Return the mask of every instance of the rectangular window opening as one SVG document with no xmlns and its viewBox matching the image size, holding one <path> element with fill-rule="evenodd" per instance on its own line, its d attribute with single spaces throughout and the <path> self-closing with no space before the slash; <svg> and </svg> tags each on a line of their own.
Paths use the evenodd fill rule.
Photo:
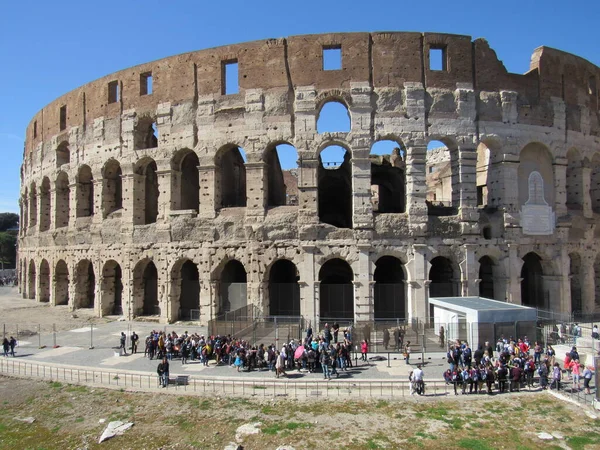
<svg viewBox="0 0 600 450">
<path fill-rule="evenodd" d="M 223 80 L 222 85 L 222 93 L 225 95 L 235 94 L 239 93 L 239 78 L 238 64 L 237 60 L 232 60 L 228 61 L 224 61 L 222 64 Z"/>
<path fill-rule="evenodd" d="M 429 55 L 430 71 L 447 71 L 447 59 L 446 46 L 431 46 L 429 51 Z"/>
<path fill-rule="evenodd" d="M 67 107 L 68 106 L 64 105 L 60 107 L 60 112 L 59 125 L 60 131 L 62 131 L 66 129 L 67 115 Z"/>
<path fill-rule="evenodd" d="M 113 81 L 108 83 L 108 103 L 115 103 L 119 101 L 120 100 L 119 93 L 120 95 L 119 89 L 119 85 L 118 81 Z"/>
<path fill-rule="evenodd" d="M 37 121 L 34 121 L 33 128 L 33 137 L 36 138 L 37 138 Z"/>
<path fill-rule="evenodd" d="M 588 82 L 588 89 L 589 95 L 595 96 L 597 92 L 596 78 L 594 76 L 590 76 Z"/>
<path fill-rule="evenodd" d="M 323 51 L 322 55 L 323 61 L 323 70 L 327 71 L 332 70 L 342 70 L 342 58 L 341 45 L 336 46 L 327 46 L 323 47 Z"/>
<path fill-rule="evenodd" d="M 153 92 L 153 80 L 152 73 L 150 72 L 145 72 L 147 73 L 142 73 L 140 76 L 140 95 L 151 95 Z"/>
</svg>

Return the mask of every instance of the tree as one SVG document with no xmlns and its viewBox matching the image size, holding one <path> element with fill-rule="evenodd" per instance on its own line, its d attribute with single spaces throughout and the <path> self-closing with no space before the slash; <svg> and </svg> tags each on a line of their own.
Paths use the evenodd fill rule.
<svg viewBox="0 0 600 450">
<path fill-rule="evenodd" d="M 5 268 L 15 268 L 16 258 L 16 236 L 8 232 L 0 232 L 0 267 Z"/>
<path fill-rule="evenodd" d="M 6 212 L 4 213 L 0 213 L 0 232 L 3 232 L 11 228 L 18 226 L 19 220 L 19 216 L 14 213 Z"/>
</svg>

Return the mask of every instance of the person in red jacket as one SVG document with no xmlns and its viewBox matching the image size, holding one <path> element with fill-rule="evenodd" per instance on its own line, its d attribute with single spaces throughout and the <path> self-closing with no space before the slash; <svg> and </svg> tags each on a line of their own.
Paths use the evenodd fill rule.
<svg viewBox="0 0 600 450">
<path fill-rule="evenodd" d="M 367 361 L 368 349 L 368 342 L 365 340 L 364 339 L 361 343 L 361 358 L 363 361 Z"/>
</svg>

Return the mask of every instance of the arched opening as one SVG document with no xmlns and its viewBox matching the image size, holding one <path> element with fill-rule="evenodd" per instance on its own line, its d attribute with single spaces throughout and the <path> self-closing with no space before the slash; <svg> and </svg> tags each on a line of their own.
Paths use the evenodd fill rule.
<svg viewBox="0 0 600 450">
<path fill-rule="evenodd" d="M 494 284 L 494 263 L 492 259 L 488 256 L 484 256 L 479 259 L 479 273 L 478 277 L 480 281 L 479 284 L 479 296 L 491 299 L 495 299 Z"/>
<path fill-rule="evenodd" d="M 148 116 L 144 116 L 139 118 L 135 127 L 134 138 L 134 149 L 145 149 L 158 147 L 158 130 L 156 122 L 154 118 Z"/>
<path fill-rule="evenodd" d="M 29 200 L 29 226 L 34 228 L 37 224 L 37 216 L 38 218 L 37 209 L 37 191 L 36 186 L 33 182 L 30 187 Z"/>
<path fill-rule="evenodd" d="M 265 159 L 267 174 L 267 181 L 266 185 L 267 191 L 266 195 L 268 207 L 273 207 L 287 205 L 298 205 L 298 154 L 294 146 L 286 143 L 279 144 L 267 149 Z"/>
<path fill-rule="evenodd" d="M 44 177 L 40 190 L 40 221 L 39 228 L 40 232 L 48 231 L 50 229 L 51 215 L 51 191 L 50 180 L 46 177 Z"/>
<path fill-rule="evenodd" d="M 55 305 L 68 305 L 69 301 L 69 273 L 67 265 L 64 260 L 59 260 L 56 265 L 54 278 L 55 288 Z"/>
<path fill-rule="evenodd" d="M 229 145 L 220 150 L 215 157 L 215 169 L 216 181 L 215 190 L 218 196 L 215 203 L 218 209 L 232 207 L 245 207 L 247 202 L 246 185 L 246 171 L 245 164 L 246 158 L 245 153 L 242 148 L 234 145 Z"/>
<path fill-rule="evenodd" d="M 545 296 L 543 281 L 543 273 L 541 259 L 537 254 L 530 252 L 523 259 L 524 263 L 521 272 L 521 301 L 522 305 L 537 308 L 547 308 L 547 304 Z"/>
<path fill-rule="evenodd" d="M 109 260 L 104 265 L 102 273 L 103 277 L 101 290 L 102 294 L 102 311 L 103 315 L 123 315 L 122 301 L 123 293 L 122 270 L 119 264 L 113 260 Z"/>
<path fill-rule="evenodd" d="M 182 265 L 179 272 L 180 282 L 180 288 L 179 303 L 180 307 L 179 312 L 179 318 L 183 320 L 199 320 L 200 314 L 200 290 L 199 273 L 197 265 L 189 260 Z"/>
<path fill-rule="evenodd" d="M 433 140 L 428 143 L 426 158 L 426 201 L 428 209 L 428 214 L 434 216 L 445 216 L 452 215 L 457 213 L 457 205 L 454 200 L 455 192 L 454 181 L 458 182 L 458 178 L 453 176 L 453 165 L 456 165 L 457 161 L 453 160 L 453 156 L 448 146 L 441 141 Z"/>
<path fill-rule="evenodd" d="M 198 211 L 199 207 L 199 171 L 198 173 L 199 161 L 198 156 L 192 150 L 184 149 L 177 152 L 172 161 L 172 169 L 173 173 L 172 178 L 173 182 L 172 191 L 172 202 L 171 209 L 176 210 L 191 210 Z"/>
<path fill-rule="evenodd" d="M 582 210 L 583 206 L 583 192 L 582 188 L 583 176 L 583 167 L 581 155 L 576 149 L 570 149 L 567 153 L 566 185 L 567 196 L 566 205 L 568 210 Z"/>
<path fill-rule="evenodd" d="M 395 141 L 386 140 L 376 142 L 372 147 L 370 155 L 371 169 L 371 196 L 373 207 L 373 212 L 380 213 L 401 213 L 405 212 L 406 195 L 406 172 L 405 157 L 406 153 L 403 147 Z"/>
<path fill-rule="evenodd" d="M 318 212 L 320 221 L 338 228 L 352 228 L 352 169 L 350 153 L 344 148 L 336 145 L 332 145 L 325 148 L 319 155 L 319 165 L 317 170 L 318 188 Z"/>
<path fill-rule="evenodd" d="M 77 217 L 91 217 L 94 213 L 94 191 L 93 176 L 90 166 L 84 165 L 79 168 L 77 179 L 77 206 L 76 211 Z"/>
<path fill-rule="evenodd" d="M 69 180 L 67 174 L 64 172 L 60 172 L 57 177 L 55 184 L 56 207 L 55 212 L 55 228 L 67 227 L 69 225 L 70 205 L 70 195 Z"/>
<path fill-rule="evenodd" d="M 93 308 L 95 303 L 95 275 L 92 263 L 88 260 L 81 260 L 76 267 L 76 287 L 74 307 L 77 308 Z"/>
<path fill-rule="evenodd" d="M 345 261 L 338 258 L 326 261 L 321 268 L 319 272 L 319 282 L 320 314 L 321 320 L 342 319 L 354 319 L 354 300 L 353 271 L 349 264 Z"/>
<path fill-rule="evenodd" d="M 431 267 L 429 273 L 429 279 L 431 282 L 429 287 L 430 297 L 453 297 L 458 295 L 459 293 L 457 282 L 459 278 L 457 271 L 455 271 L 453 264 L 448 258 L 437 256 L 431 262 Z"/>
<path fill-rule="evenodd" d="M 225 265 L 221 273 L 219 287 L 219 308 L 218 315 L 230 311 L 234 311 L 247 306 L 247 274 L 242 263 L 236 260 L 230 260 Z"/>
<path fill-rule="evenodd" d="M 592 209 L 594 213 L 600 213 L 600 154 L 596 153 L 593 158 L 591 164 L 590 194 L 591 203 Z"/>
<path fill-rule="evenodd" d="M 580 255 L 573 253 L 569 255 L 570 265 L 570 270 L 569 274 L 570 282 L 571 311 L 574 314 L 579 314 L 583 312 L 582 291 L 582 281 L 581 277 L 582 271 L 582 264 Z"/>
<path fill-rule="evenodd" d="M 56 154 L 56 167 L 59 168 L 63 165 L 70 163 L 70 151 L 69 147 L 68 142 L 64 141 L 57 147 Z"/>
<path fill-rule="evenodd" d="M 317 131 L 319 134 L 329 132 L 331 133 L 336 132 L 351 132 L 351 119 L 349 111 L 345 104 L 336 100 L 331 100 L 324 103 L 319 112 L 317 120 Z"/>
<path fill-rule="evenodd" d="M 476 177 L 477 199 L 477 205 L 480 207 L 485 207 L 491 204 L 489 196 L 489 183 L 490 161 L 490 150 L 484 143 L 480 143 L 477 148 Z"/>
<path fill-rule="evenodd" d="M 553 207 L 555 202 L 554 189 L 554 184 L 553 163 L 552 156 L 549 151 L 544 145 L 537 143 L 530 143 L 523 148 L 519 157 L 518 177 L 519 195 L 519 204 L 523 207 L 529 200 L 531 195 L 530 176 L 533 172 L 539 173 L 543 181 L 543 192 L 540 192 L 540 201 L 534 204 L 546 204 Z"/>
<path fill-rule="evenodd" d="M 160 315 L 160 310 L 158 292 L 158 272 L 154 263 L 150 260 L 146 259 L 138 263 L 134 270 L 134 285 L 133 283 L 134 310 L 136 316 L 145 316 Z"/>
<path fill-rule="evenodd" d="M 406 318 L 405 274 L 402 262 L 397 258 L 390 256 L 383 256 L 377 260 L 374 275 L 374 311 L 375 319 L 385 319 Z"/>
<path fill-rule="evenodd" d="M 103 182 L 102 205 L 104 218 L 107 218 L 108 216 L 116 211 L 121 210 L 123 206 L 122 189 L 122 171 L 119 162 L 111 158 L 105 165 L 103 169 Z"/>
<path fill-rule="evenodd" d="M 39 274 L 40 278 L 39 288 L 40 286 L 39 301 L 42 302 L 49 302 L 50 298 L 50 269 L 48 261 L 45 259 L 43 259 L 40 266 L 40 270 Z"/>
<path fill-rule="evenodd" d="M 269 314 L 272 316 L 300 316 L 300 295 L 299 276 L 297 268 L 295 264 L 288 260 L 283 259 L 275 262 L 270 270 L 269 279 Z"/>
<path fill-rule="evenodd" d="M 36 269 L 34 260 L 31 260 L 29 264 L 28 277 L 28 298 L 31 299 L 35 299 L 36 297 Z"/>
<path fill-rule="evenodd" d="M 158 216 L 158 203 L 159 191 L 157 171 L 157 166 L 155 161 L 149 158 L 145 158 L 138 162 L 135 169 L 136 179 L 134 190 L 134 225 L 142 225 L 155 223 Z"/>
</svg>

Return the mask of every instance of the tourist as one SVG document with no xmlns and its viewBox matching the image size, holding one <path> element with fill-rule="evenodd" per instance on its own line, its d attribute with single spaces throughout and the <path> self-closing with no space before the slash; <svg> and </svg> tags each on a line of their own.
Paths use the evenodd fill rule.
<svg viewBox="0 0 600 450">
<path fill-rule="evenodd" d="M 580 389 L 580 380 L 581 370 L 583 369 L 583 365 L 580 364 L 579 360 L 573 360 L 572 364 L 571 365 L 571 370 L 573 379 L 572 382 L 572 391 L 576 390 L 579 391 Z"/>
<path fill-rule="evenodd" d="M 407 343 L 404 349 L 404 357 L 407 365 L 410 364 L 410 356 L 411 352 L 410 341 L 407 341 Z"/>
<path fill-rule="evenodd" d="M 424 373 L 422 369 L 420 364 L 418 364 L 416 369 L 412 372 L 412 382 L 414 383 L 414 387 L 418 395 L 424 395 Z"/>
<path fill-rule="evenodd" d="M 368 344 L 367 340 L 363 340 L 361 343 L 361 360 L 366 362 L 368 357 Z"/>
<path fill-rule="evenodd" d="M 383 332 L 383 345 L 385 350 L 387 351 L 390 339 L 390 335 L 389 330 L 388 328 L 385 328 Z"/>
<path fill-rule="evenodd" d="M 331 361 L 329 353 L 327 351 L 323 351 L 321 354 L 320 361 L 323 373 L 324 380 L 325 379 L 331 380 L 331 374 L 330 369 Z"/>
<path fill-rule="evenodd" d="M 592 378 L 593 374 L 593 373 L 589 367 L 585 367 L 583 371 L 584 385 L 585 393 L 587 394 L 591 394 L 590 386 L 590 382 Z"/>
<path fill-rule="evenodd" d="M 120 352 L 119 352 L 121 356 L 126 355 L 126 336 L 124 332 L 121 332 L 120 340 L 120 344 L 119 348 Z"/>
<path fill-rule="evenodd" d="M 136 333 L 137 332 L 133 331 L 130 338 L 131 340 L 131 348 L 132 354 L 136 354 L 137 352 L 137 348 L 139 337 Z"/>
<path fill-rule="evenodd" d="M 333 340 L 336 345 L 338 342 L 339 325 L 337 322 L 338 321 L 335 321 L 332 326 L 333 334 Z"/>
<path fill-rule="evenodd" d="M 592 338 L 595 339 L 599 339 L 600 337 L 599 330 L 598 332 L 598 327 L 595 323 L 592 328 Z"/>
<path fill-rule="evenodd" d="M 553 389 L 553 385 L 554 387 L 555 385 L 557 390 L 560 390 L 561 374 L 561 370 L 560 366 L 558 362 L 556 362 L 553 367 L 552 374 L 552 382 L 550 385 L 550 389 Z"/>
<path fill-rule="evenodd" d="M 168 387 L 169 381 L 169 363 L 166 357 L 164 357 L 161 363 L 160 362 L 157 368 L 157 373 L 159 377 L 159 382 L 160 386 L 164 388 Z"/>
<path fill-rule="evenodd" d="M 10 352 L 12 357 L 15 357 L 15 352 L 14 350 L 17 345 L 17 343 L 16 339 L 12 336 L 10 336 L 9 342 Z"/>
<path fill-rule="evenodd" d="M 5 357 L 8 357 L 9 352 L 10 348 L 9 340 L 5 337 L 4 336 L 3 343 L 3 353 Z"/>
</svg>

